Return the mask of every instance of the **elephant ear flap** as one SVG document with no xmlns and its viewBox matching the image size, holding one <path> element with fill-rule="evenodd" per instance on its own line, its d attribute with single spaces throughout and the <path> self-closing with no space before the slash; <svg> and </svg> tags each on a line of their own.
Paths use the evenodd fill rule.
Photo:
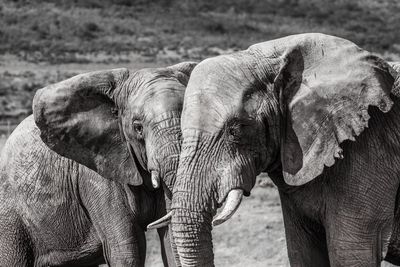
<svg viewBox="0 0 400 267">
<path fill-rule="evenodd" d="M 184 62 L 173 65 L 168 67 L 168 69 L 170 69 L 181 72 L 182 73 L 189 77 L 190 77 L 191 73 L 194 68 L 198 63 L 196 62 L 187 61 L 189 62 Z"/>
<path fill-rule="evenodd" d="M 301 185 L 308 182 L 321 174 L 325 166 L 332 166 L 335 162 L 335 158 L 342 158 L 343 154 L 339 144 L 346 140 L 354 140 L 368 125 L 369 116 L 367 107 L 372 106 L 378 107 L 382 112 L 388 112 L 393 104 L 390 94 L 394 80 L 390 72 L 390 66 L 382 60 L 361 49 L 349 41 L 338 38 L 316 40 L 302 46 L 295 46 L 285 52 L 279 73 L 276 78 L 277 89 L 280 94 L 281 111 L 283 115 L 281 153 L 284 180 L 291 185 Z"/>
<path fill-rule="evenodd" d="M 142 183 L 142 178 L 133 159 L 129 155 L 129 151 L 124 139 L 120 133 L 116 102 L 117 100 L 114 96 L 120 96 L 118 90 L 129 75 L 129 71 L 125 69 L 109 70 L 82 74 L 38 90 L 33 101 L 33 109 L 35 121 L 40 131 L 42 139 L 46 145 L 57 153 L 73 160 L 95 171 L 105 178 L 114 180 L 123 183 L 138 185 Z"/>
</svg>

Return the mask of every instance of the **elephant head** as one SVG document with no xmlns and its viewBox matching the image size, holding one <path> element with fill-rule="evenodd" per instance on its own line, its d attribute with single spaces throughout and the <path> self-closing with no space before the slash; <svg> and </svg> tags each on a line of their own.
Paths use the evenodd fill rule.
<svg viewBox="0 0 400 267">
<path fill-rule="evenodd" d="M 180 127 L 180 118 L 184 93 L 191 71 L 196 64 L 192 62 L 186 62 L 164 68 L 150 68 L 132 72 L 125 68 L 92 72 L 79 75 L 58 83 L 46 87 L 37 91 L 33 103 L 33 108 L 35 121 L 41 132 L 41 138 L 51 149 L 61 155 L 74 160 L 83 165 L 95 171 L 104 177 L 124 184 L 135 185 L 145 184 L 148 188 L 160 186 L 160 176 L 164 185 L 164 192 L 168 193 L 172 188 L 174 181 L 179 158 L 181 134 Z"/>
<path fill-rule="evenodd" d="M 41 132 L 41 138 L 50 148 L 61 155 L 74 160 L 90 168 L 104 177 L 124 184 L 137 185 L 144 183 L 150 187 L 150 180 L 155 188 L 159 187 L 161 176 L 168 188 L 173 182 L 180 149 L 180 117 L 184 93 L 191 71 L 196 64 L 192 62 L 185 62 L 165 68 L 150 68 L 132 72 L 125 68 L 92 72 L 82 74 L 38 90 L 34 98 L 33 107 L 35 121 Z"/>
<path fill-rule="evenodd" d="M 393 84 L 393 78 L 386 63 L 346 40 L 321 34 L 302 34 L 257 44 L 243 51 L 204 60 L 194 68 L 186 90 L 181 122 L 182 136 L 182 147 L 172 201 L 172 229 L 182 266 L 213 266 L 212 225 L 218 225 L 231 217 L 240 204 L 243 195 L 249 195 L 258 174 L 263 171 L 280 173 L 282 183 L 297 186 L 307 183 L 321 174 L 325 166 L 332 166 L 343 155 L 339 144 L 346 140 L 354 140 L 369 123 L 368 107 L 373 106 L 384 112 L 389 111 L 393 103 L 389 95 Z M 218 217 L 212 218 L 225 201 L 225 205 Z"/>
</svg>

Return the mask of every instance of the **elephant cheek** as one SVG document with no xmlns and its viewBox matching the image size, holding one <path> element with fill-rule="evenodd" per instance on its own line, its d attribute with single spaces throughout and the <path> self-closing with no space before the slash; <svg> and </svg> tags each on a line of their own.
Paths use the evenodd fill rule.
<svg viewBox="0 0 400 267">
<path fill-rule="evenodd" d="M 245 196 L 249 196 L 251 191 L 255 184 L 257 172 L 255 159 L 245 154 L 232 159 L 228 159 L 225 164 L 222 164 L 222 167 L 216 169 L 218 176 L 220 180 L 218 184 L 218 202 L 220 206 L 230 191 L 234 189 L 242 189 Z"/>
</svg>

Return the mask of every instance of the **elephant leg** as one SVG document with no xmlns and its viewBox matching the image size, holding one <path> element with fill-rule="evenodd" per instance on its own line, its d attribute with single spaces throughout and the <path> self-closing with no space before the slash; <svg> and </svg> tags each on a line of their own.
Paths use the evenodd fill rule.
<svg viewBox="0 0 400 267">
<path fill-rule="evenodd" d="M 296 267 L 311 267 L 330 266 L 326 243 L 325 232 L 321 225 L 312 221 L 304 216 L 298 211 L 287 197 L 281 194 L 281 200 L 287 243 L 288 254 L 291 266 Z"/>
<path fill-rule="evenodd" d="M 396 200 L 395 215 L 394 220 L 393 229 L 389 244 L 387 253 L 385 257 L 385 261 L 389 262 L 396 265 L 400 266 L 400 204 L 400 189 L 398 189 Z"/>
<path fill-rule="evenodd" d="M 18 266 L 25 267 L 34 266 L 34 254 L 32 248 L 32 243 L 28 233 L 26 227 L 15 212 L 10 211 L 0 213 L 0 266 Z"/>
<path fill-rule="evenodd" d="M 388 249 L 393 229 L 393 224 L 395 217 L 395 197 L 398 186 L 397 180 L 383 176 L 379 179 L 372 177 L 362 175 L 344 176 L 331 184 L 331 188 L 325 188 L 328 193 L 325 197 L 326 201 L 325 218 L 324 224 L 325 224 L 329 255 L 331 266 L 360 266 L 364 267 L 373 266 L 380 266 Z M 352 168 L 358 168 L 353 163 Z"/>
<path fill-rule="evenodd" d="M 123 186 L 112 181 L 99 177 L 95 177 L 91 179 L 80 180 L 80 196 L 82 203 L 90 218 L 98 235 L 103 247 L 103 253 L 106 263 L 110 266 L 144 266 L 146 251 L 146 242 L 144 232 L 139 223 L 139 213 L 135 203 L 130 203 Z"/>
<path fill-rule="evenodd" d="M 340 266 L 358 266 L 362 267 L 375 266 L 380 266 L 389 240 L 391 229 L 391 221 L 381 222 L 374 221 L 364 222 L 359 218 L 354 219 L 354 218 L 343 217 L 337 214 L 335 219 L 331 219 L 327 230 L 327 240 L 329 255 L 331 266 L 339 267 Z"/>
<path fill-rule="evenodd" d="M 110 267 L 116 266 L 128 266 L 143 267 L 145 266 L 146 252 L 146 240 L 144 231 L 138 226 L 134 226 L 134 233 L 131 233 L 131 238 L 114 242 L 109 242 L 110 238 L 108 237 L 113 233 L 106 233 L 102 239 L 104 255 L 106 262 Z"/>
</svg>

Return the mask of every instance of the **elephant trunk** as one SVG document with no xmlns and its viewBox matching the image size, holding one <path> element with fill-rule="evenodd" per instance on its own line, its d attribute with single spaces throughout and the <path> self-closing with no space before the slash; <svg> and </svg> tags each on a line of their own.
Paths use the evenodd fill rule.
<svg viewBox="0 0 400 267">
<path fill-rule="evenodd" d="M 221 143 L 214 137 L 205 136 L 198 138 L 195 136 L 187 136 L 182 145 L 175 185 L 173 189 L 172 208 L 171 206 L 172 216 L 171 222 L 172 226 L 172 231 L 180 258 L 182 266 L 213 266 L 214 257 L 211 231 L 213 225 L 217 225 L 223 223 L 232 216 L 239 206 L 243 195 L 249 192 L 254 184 L 253 181 L 246 182 L 246 177 L 242 175 L 242 170 L 251 175 L 254 171 L 251 164 L 247 164 L 245 159 L 238 161 L 247 167 L 243 169 L 238 167 L 227 159 L 221 160 L 223 158 L 219 154 Z M 226 204 L 219 215 L 213 221 L 213 217 L 224 201 Z"/>
<path fill-rule="evenodd" d="M 173 235 L 177 248 L 182 266 L 214 266 L 213 261 L 214 257 L 213 252 L 212 236 L 211 231 L 213 226 L 221 224 L 230 218 L 235 212 L 239 206 L 243 195 L 243 190 L 239 189 L 232 189 L 227 196 L 226 204 L 221 213 L 213 220 L 213 215 L 216 211 L 216 208 L 196 208 L 196 206 L 187 205 L 187 203 L 193 203 L 193 198 L 189 196 L 192 193 L 178 193 L 174 194 L 173 202 L 174 202 L 171 222 Z"/>
<path fill-rule="evenodd" d="M 210 212 L 202 211 L 194 211 L 182 203 L 187 203 L 187 198 L 186 201 L 184 196 L 173 196 L 180 199 L 176 201 L 182 202 L 177 207 L 173 209 L 174 213 L 171 223 L 172 225 L 172 230 L 175 242 L 182 266 L 214 266 L 213 261 L 214 257 L 213 252 L 212 237 L 211 232 L 212 228 L 211 223 L 212 219 L 212 215 Z"/>
<path fill-rule="evenodd" d="M 171 112 L 160 115 L 153 122 L 154 141 L 148 143 L 147 151 L 153 152 L 148 154 L 151 163 L 149 167 L 152 167 L 151 173 L 152 183 L 154 188 L 161 187 L 164 194 L 165 208 L 166 215 L 150 224 L 147 225 L 147 229 L 160 228 L 164 227 L 170 243 L 168 249 L 171 255 L 168 255 L 168 262 L 173 266 L 181 266 L 178 255 L 176 245 L 173 238 L 171 228 L 169 224 L 171 216 L 171 192 L 176 179 L 176 171 L 178 167 L 180 151 L 180 142 L 179 138 L 181 134 L 180 127 L 180 113 Z M 155 147 L 151 147 L 150 144 L 155 144 Z M 155 227 L 152 225 L 158 225 Z"/>
<path fill-rule="evenodd" d="M 217 209 L 216 196 L 212 180 L 211 169 L 207 161 L 203 158 L 196 158 L 196 146 L 184 143 L 182 147 L 177 175 L 172 200 L 172 215 L 171 224 L 173 236 L 175 241 L 182 266 L 214 266 L 213 261 L 214 257 L 211 231 L 212 229 L 212 219 Z M 207 168 L 202 167 L 207 166 Z"/>
</svg>

